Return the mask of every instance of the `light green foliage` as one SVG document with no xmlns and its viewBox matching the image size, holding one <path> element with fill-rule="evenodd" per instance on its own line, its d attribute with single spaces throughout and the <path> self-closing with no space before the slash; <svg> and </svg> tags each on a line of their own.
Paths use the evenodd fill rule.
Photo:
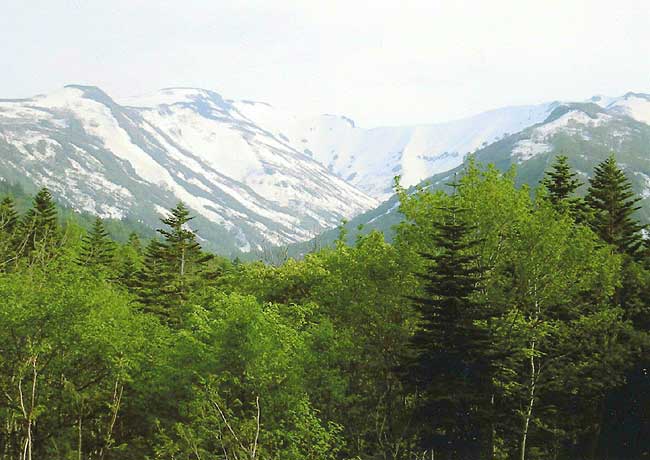
<svg viewBox="0 0 650 460">
<path fill-rule="evenodd" d="M 303 364 L 310 330 L 309 318 L 314 314 L 307 308 L 292 314 L 286 314 L 285 307 L 273 304 L 261 305 L 255 298 L 236 294 L 226 295 L 215 292 L 206 301 L 206 307 L 197 308 L 190 321 L 191 334 L 185 332 L 179 333 L 181 354 L 177 358 L 181 362 L 194 361 L 192 368 L 195 374 L 192 395 L 183 412 L 188 421 L 174 426 L 160 435 L 165 441 L 165 449 L 159 449 L 158 454 L 163 457 L 173 451 L 191 453 L 197 450 L 203 458 L 220 458 L 225 451 L 230 458 L 257 458 L 308 459 L 333 458 L 342 445 L 337 424 L 320 422 L 317 411 L 311 405 L 303 384 L 305 377 Z"/>
<path fill-rule="evenodd" d="M 125 389 L 146 363 L 146 355 L 152 351 L 157 326 L 151 319 L 133 314 L 125 297 L 109 286 L 98 284 L 95 279 L 66 262 L 60 261 L 48 266 L 47 273 L 36 267 L 25 272 L 2 275 L 0 279 L 0 295 L 5 301 L 0 313 L 0 386 L 4 397 L 0 406 L 1 417 L 4 421 L 2 437 L 10 443 L 7 447 L 18 451 L 31 434 L 32 440 L 28 447 L 34 452 L 34 458 L 59 458 L 79 449 L 87 455 L 114 447 L 114 427 L 110 425 L 113 415 L 121 410 L 118 395 L 124 395 Z M 59 433 L 57 440 L 39 442 L 38 433 L 55 433 Z M 81 431 L 81 447 L 77 431 Z"/>
<path fill-rule="evenodd" d="M 422 254 L 441 254 L 440 221 L 452 197 L 427 187 L 409 191 L 396 187 L 405 220 L 396 228 L 394 245 L 372 230 L 350 243 L 345 233 L 334 245 L 273 267 L 260 262 L 235 263 L 205 254 L 187 225 L 191 216 L 179 205 L 165 221 L 164 239 L 142 244 L 136 235 L 114 244 L 115 250 L 102 264 L 110 276 L 100 276 L 91 263 L 77 263 L 97 241 L 108 244 L 107 232 L 97 226 L 89 235 L 79 219 L 51 219 L 60 213 L 43 193 L 31 207 L 24 197 L 12 202 L 0 203 L 0 252 L 4 261 L 0 279 L 0 459 L 248 459 L 332 459 L 395 460 L 431 457 L 431 447 L 442 429 L 425 435 L 419 413 L 421 392 L 406 383 L 411 339 L 421 328 L 412 300 L 423 295 L 422 273 L 436 268 Z M 541 192 L 536 200 L 514 173 L 472 163 L 454 178 L 454 204 L 463 209 L 473 244 L 462 249 L 479 268 L 469 304 L 478 310 L 469 328 L 483 331 L 495 351 L 489 378 L 492 439 L 486 442 L 486 458 L 597 458 L 595 448 L 608 435 L 602 416 L 612 390 L 625 394 L 622 384 L 631 365 L 643 370 L 642 356 L 648 345 L 650 275 L 642 262 L 620 255 L 592 231 L 555 206 Z M 28 251 L 17 236 L 25 229 L 35 243 Z M 31 225 L 39 214 L 44 227 Z"/>
<path fill-rule="evenodd" d="M 598 404 L 605 390 L 621 383 L 627 360 L 633 356 L 632 335 L 619 310 L 611 300 L 620 281 L 621 260 L 590 229 L 574 223 L 570 215 L 557 211 L 543 196 L 534 202 L 526 188 L 516 188 L 514 171 L 504 174 L 493 168 L 481 169 L 471 162 L 456 186 L 460 203 L 468 210 L 469 220 L 475 224 L 476 237 L 480 242 L 476 249 L 483 275 L 479 300 L 492 311 L 501 313 L 487 323 L 503 355 L 495 383 L 501 392 L 495 396 L 496 410 L 504 417 L 497 429 L 498 435 L 510 441 L 501 447 L 513 452 L 521 448 L 524 431 L 527 437 L 547 435 L 551 423 L 557 428 L 548 436 L 557 444 L 579 432 L 584 435 L 594 428 L 568 424 L 556 417 L 568 402 L 557 400 L 556 391 L 567 391 L 592 404 Z M 437 219 L 441 203 L 448 199 L 437 192 L 422 191 L 414 195 L 403 193 L 405 222 L 397 228 L 396 244 L 411 251 L 411 258 L 422 252 L 435 254 L 434 238 L 425 236 L 432 232 L 431 219 Z M 598 414 L 584 408 L 586 418 L 598 418 Z M 609 320 L 609 328 L 603 329 L 604 317 Z M 598 374 L 597 385 L 589 384 Z"/>
<path fill-rule="evenodd" d="M 78 263 L 86 266 L 94 270 L 101 271 L 112 268 L 114 260 L 114 245 L 107 232 L 101 219 L 96 218 L 92 228 L 82 240 L 82 245 L 81 252 Z"/>
</svg>

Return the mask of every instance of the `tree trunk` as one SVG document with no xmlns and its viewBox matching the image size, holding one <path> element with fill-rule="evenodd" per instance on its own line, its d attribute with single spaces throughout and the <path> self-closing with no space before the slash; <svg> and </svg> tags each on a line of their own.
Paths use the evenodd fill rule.
<svg viewBox="0 0 650 460">
<path fill-rule="evenodd" d="M 531 374 L 530 375 L 530 382 L 528 396 L 528 406 L 525 413 L 522 433 L 521 444 L 520 460 L 526 460 L 526 445 L 528 436 L 530 421 L 532 417 L 534 405 L 536 384 L 536 368 L 534 356 L 536 341 L 533 339 L 531 343 L 531 355 L 529 361 Z"/>
<path fill-rule="evenodd" d="M 25 420 L 25 431 L 26 431 L 21 458 L 24 460 L 32 460 L 33 440 L 33 436 L 32 432 L 33 426 L 33 420 L 36 403 L 36 389 L 38 373 L 37 368 L 37 356 L 34 356 L 29 359 L 28 363 L 32 369 L 31 394 L 29 400 L 29 411 L 25 404 L 25 396 L 22 387 L 22 377 L 19 377 L 18 382 L 19 399 L 20 407 L 23 417 Z"/>
<path fill-rule="evenodd" d="M 81 413 L 80 413 L 78 421 L 78 460 L 82 460 L 82 417 Z"/>
<path fill-rule="evenodd" d="M 485 455 L 486 460 L 493 460 L 495 455 L 495 436 L 496 438 L 494 419 L 493 415 L 494 415 L 495 396 L 492 392 L 490 399 L 490 410 L 488 415 L 489 419 L 487 429 L 487 436 L 484 457 Z"/>
</svg>

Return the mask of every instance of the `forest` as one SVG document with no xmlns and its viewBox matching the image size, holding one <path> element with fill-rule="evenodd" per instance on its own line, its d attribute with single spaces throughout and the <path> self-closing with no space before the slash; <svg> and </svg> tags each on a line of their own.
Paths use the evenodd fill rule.
<svg viewBox="0 0 650 460">
<path fill-rule="evenodd" d="M 442 191 L 424 186 L 408 190 L 395 183 L 404 219 L 389 243 L 381 233 L 369 232 L 350 244 L 343 226 L 336 244 L 275 263 L 232 260 L 202 251 L 201 237 L 192 230 L 192 212 L 181 202 L 162 220 L 156 237 L 132 233 L 125 242 L 114 241 L 100 218 L 87 230 L 57 206 L 48 189 L 41 189 L 23 211 L 11 194 L 0 199 L 0 460 L 80 459 L 307 460 L 641 459 L 650 457 L 650 243 L 636 215 L 639 201 L 613 155 L 597 166 L 588 182 L 582 183 L 564 156 L 557 156 L 540 185 L 516 187 L 516 170 L 505 172 L 473 162 Z"/>
</svg>

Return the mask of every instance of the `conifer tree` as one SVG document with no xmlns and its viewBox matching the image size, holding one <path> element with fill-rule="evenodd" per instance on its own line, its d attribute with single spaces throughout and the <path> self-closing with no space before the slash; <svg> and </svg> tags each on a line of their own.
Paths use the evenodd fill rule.
<svg viewBox="0 0 650 460">
<path fill-rule="evenodd" d="M 574 195 L 576 191 L 582 184 L 577 178 L 577 173 L 573 172 L 568 163 L 568 157 L 564 155 L 558 155 L 555 160 L 550 171 L 546 171 L 546 176 L 542 182 L 548 192 L 548 198 L 555 209 L 561 212 L 568 212 L 578 224 L 587 221 L 587 214 L 586 206 L 583 199 Z"/>
<path fill-rule="evenodd" d="M 576 178 L 577 174 L 572 171 L 568 163 L 568 157 L 564 155 L 558 155 L 555 160 L 552 166 L 552 170 L 545 172 L 546 178 L 542 181 L 549 193 L 549 197 L 554 206 L 557 206 L 561 201 L 569 199 L 580 185 L 580 181 Z"/>
<path fill-rule="evenodd" d="M 127 242 L 127 246 L 133 250 L 137 255 L 141 255 L 142 253 L 142 245 L 139 237 L 136 232 L 131 232 L 128 238 Z"/>
<path fill-rule="evenodd" d="M 180 307 L 177 303 L 177 299 L 173 299 L 171 295 L 173 279 L 170 272 L 166 266 L 165 247 L 163 243 L 157 240 L 151 240 L 145 249 L 143 262 L 140 270 L 137 274 L 137 279 L 135 283 L 137 296 L 145 311 L 156 314 L 165 322 L 169 324 L 173 324 L 177 323 L 176 310 Z"/>
<path fill-rule="evenodd" d="M 17 240 L 16 233 L 19 221 L 14 201 L 11 197 L 7 196 L 0 203 L 0 270 L 6 269 L 5 265 L 11 260 L 17 256 L 16 251 Z"/>
<path fill-rule="evenodd" d="M 486 311 L 476 300 L 480 272 L 477 263 L 477 257 L 472 250 L 479 243 L 472 235 L 472 227 L 466 220 L 463 211 L 452 196 L 450 205 L 443 209 L 443 219 L 435 224 L 437 232 L 436 241 L 439 253 L 422 255 L 431 262 L 428 272 L 423 275 L 425 296 L 413 299 L 421 318 L 420 328 L 411 340 L 411 349 L 414 354 L 407 379 L 421 391 L 422 396 L 418 414 L 427 422 L 422 425 L 434 430 L 426 435 L 428 439 L 423 447 L 436 450 L 446 458 L 479 458 L 483 449 L 489 449 L 490 435 L 485 428 L 486 413 L 489 409 L 489 400 L 491 380 L 488 336 L 486 330 L 476 325 L 476 320 L 486 319 Z"/>
<path fill-rule="evenodd" d="M 164 237 L 163 241 L 152 240 L 145 251 L 143 266 L 138 276 L 137 289 L 140 300 L 146 310 L 158 314 L 169 324 L 173 326 L 179 326 L 182 320 L 184 306 L 190 292 L 200 280 L 207 276 L 206 268 L 207 262 L 213 257 L 202 252 L 200 244 L 196 240 L 196 234 L 188 228 L 188 223 L 192 218 L 189 211 L 183 203 L 180 203 L 170 211 L 170 215 L 160 220 L 170 229 L 158 229 L 159 233 Z"/>
<path fill-rule="evenodd" d="M 23 218 L 21 225 L 20 245 L 22 250 L 28 254 L 38 249 L 44 254 L 51 253 L 60 240 L 60 231 L 56 206 L 53 200 L 52 196 L 47 188 L 42 188 L 34 198 L 32 207 Z"/>
<path fill-rule="evenodd" d="M 632 215 L 641 207 L 636 205 L 640 200 L 632 191 L 630 182 L 617 164 L 614 156 L 612 155 L 596 167 L 585 200 L 593 213 L 590 225 L 594 230 L 604 241 L 617 247 L 619 251 L 630 255 L 637 256 L 643 242 L 641 233 L 642 227 Z"/>
<path fill-rule="evenodd" d="M 171 271 L 176 273 L 181 281 L 185 280 L 186 275 L 202 271 L 204 265 L 211 257 L 202 253 L 200 244 L 196 240 L 196 234 L 187 227 L 188 222 L 194 218 L 190 216 L 189 209 L 181 201 L 170 211 L 170 215 L 160 220 L 169 227 L 169 230 L 161 229 L 157 231 L 164 237 L 165 245 L 164 256 L 168 267 Z"/>
<path fill-rule="evenodd" d="M 6 196 L 0 203 L 0 232 L 6 235 L 13 235 L 13 234 L 17 227 L 18 221 L 18 214 L 15 208 L 15 202 L 10 196 Z"/>
<path fill-rule="evenodd" d="M 94 222 L 92 227 L 83 238 L 81 252 L 78 261 L 81 265 L 90 267 L 107 269 L 112 265 L 114 258 L 114 244 L 105 228 L 101 218 L 97 217 Z"/>
<path fill-rule="evenodd" d="M 142 265 L 142 249 L 140 240 L 137 234 L 133 232 L 129 236 L 127 243 L 122 247 L 121 256 L 121 261 L 119 265 L 118 280 L 119 282 L 130 290 L 135 290 L 137 286 L 138 273 Z"/>
</svg>

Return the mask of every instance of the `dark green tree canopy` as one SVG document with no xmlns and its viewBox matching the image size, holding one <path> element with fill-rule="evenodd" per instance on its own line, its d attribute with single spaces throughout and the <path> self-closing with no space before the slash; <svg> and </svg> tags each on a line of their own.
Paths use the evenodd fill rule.
<svg viewBox="0 0 650 460">
<path fill-rule="evenodd" d="M 583 223 L 589 220 L 589 213 L 583 198 L 575 195 L 576 191 L 583 184 L 577 179 L 577 175 L 569 165 L 567 155 L 558 155 L 551 167 L 552 169 L 546 172 L 545 177 L 542 182 L 548 193 L 548 199 L 556 210 L 564 213 L 568 213 L 576 222 Z"/>
<path fill-rule="evenodd" d="M 58 221 L 58 215 L 55 203 L 51 194 L 47 188 L 42 188 L 36 195 L 33 200 L 33 206 L 26 214 L 21 221 L 20 248 L 24 253 L 29 254 L 37 250 L 44 255 L 50 251 L 60 241 L 61 233 Z"/>
<path fill-rule="evenodd" d="M 186 206 L 181 202 L 171 210 L 169 216 L 160 220 L 169 228 L 157 230 L 165 238 L 161 241 L 152 240 L 146 248 L 142 268 L 138 275 L 138 292 L 140 300 L 147 310 L 156 313 L 165 321 L 173 325 L 179 325 L 182 320 L 184 306 L 192 290 L 209 275 L 206 270 L 207 264 L 213 256 L 202 252 L 201 247 L 196 238 L 196 234 L 189 228 L 188 224 L 192 218 Z"/>
<path fill-rule="evenodd" d="M 12 197 L 6 196 L 0 203 L 0 232 L 7 234 L 12 234 L 16 229 L 19 220 L 14 201 Z"/>
<path fill-rule="evenodd" d="M 94 222 L 92 227 L 83 238 L 81 252 L 78 263 L 91 267 L 108 269 L 113 263 L 114 257 L 115 246 L 104 226 L 102 219 L 97 217 Z"/>
<path fill-rule="evenodd" d="M 590 180 L 589 188 L 585 200 L 593 214 L 590 224 L 593 229 L 604 241 L 617 247 L 620 252 L 635 256 L 638 254 L 643 242 L 641 231 L 643 227 L 634 217 L 635 212 L 640 208 L 637 204 L 640 200 L 631 189 L 631 185 L 624 173 L 618 166 L 615 157 L 612 155 L 595 168 L 594 175 Z"/>
<path fill-rule="evenodd" d="M 488 432 L 483 422 L 486 414 L 489 410 L 490 378 L 491 373 L 488 332 L 476 323 L 487 318 L 488 310 L 482 307 L 476 296 L 479 289 L 480 273 L 476 248 L 479 242 L 474 235 L 474 229 L 454 195 L 442 210 L 441 219 L 434 224 L 437 234 L 434 242 L 438 252 L 421 255 L 431 263 L 423 277 L 425 296 L 413 298 L 420 315 L 420 327 L 411 340 L 411 348 L 414 356 L 406 379 L 422 390 L 419 413 L 430 429 L 424 447 L 430 448 L 436 444 L 454 458 L 480 458 L 482 449 L 486 449 Z"/>
<path fill-rule="evenodd" d="M 160 229 L 156 230 L 164 237 L 164 247 L 163 256 L 170 270 L 175 271 L 182 279 L 188 272 L 199 271 L 203 268 L 204 263 L 208 261 L 210 257 L 202 253 L 200 245 L 197 240 L 196 235 L 187 225 L 193 218 L 184 203 L 179 202 L 176 207 L 171 210 L 170 215 L 160 220 L 170 229 Z"/>
<path fill-rule="evenodd" d="M 568 157 L 564 155 L 558 155 L 552 165 L 552 169 L 546 172 L 546 176 L 542 182 L 548 191 L 551 202 L 556 206 L 563 201 L 570 198 L 581 184 L 579 180 L 575 178 L 578 174 L 572 171 L 568 163 Z"/>
</svg>

